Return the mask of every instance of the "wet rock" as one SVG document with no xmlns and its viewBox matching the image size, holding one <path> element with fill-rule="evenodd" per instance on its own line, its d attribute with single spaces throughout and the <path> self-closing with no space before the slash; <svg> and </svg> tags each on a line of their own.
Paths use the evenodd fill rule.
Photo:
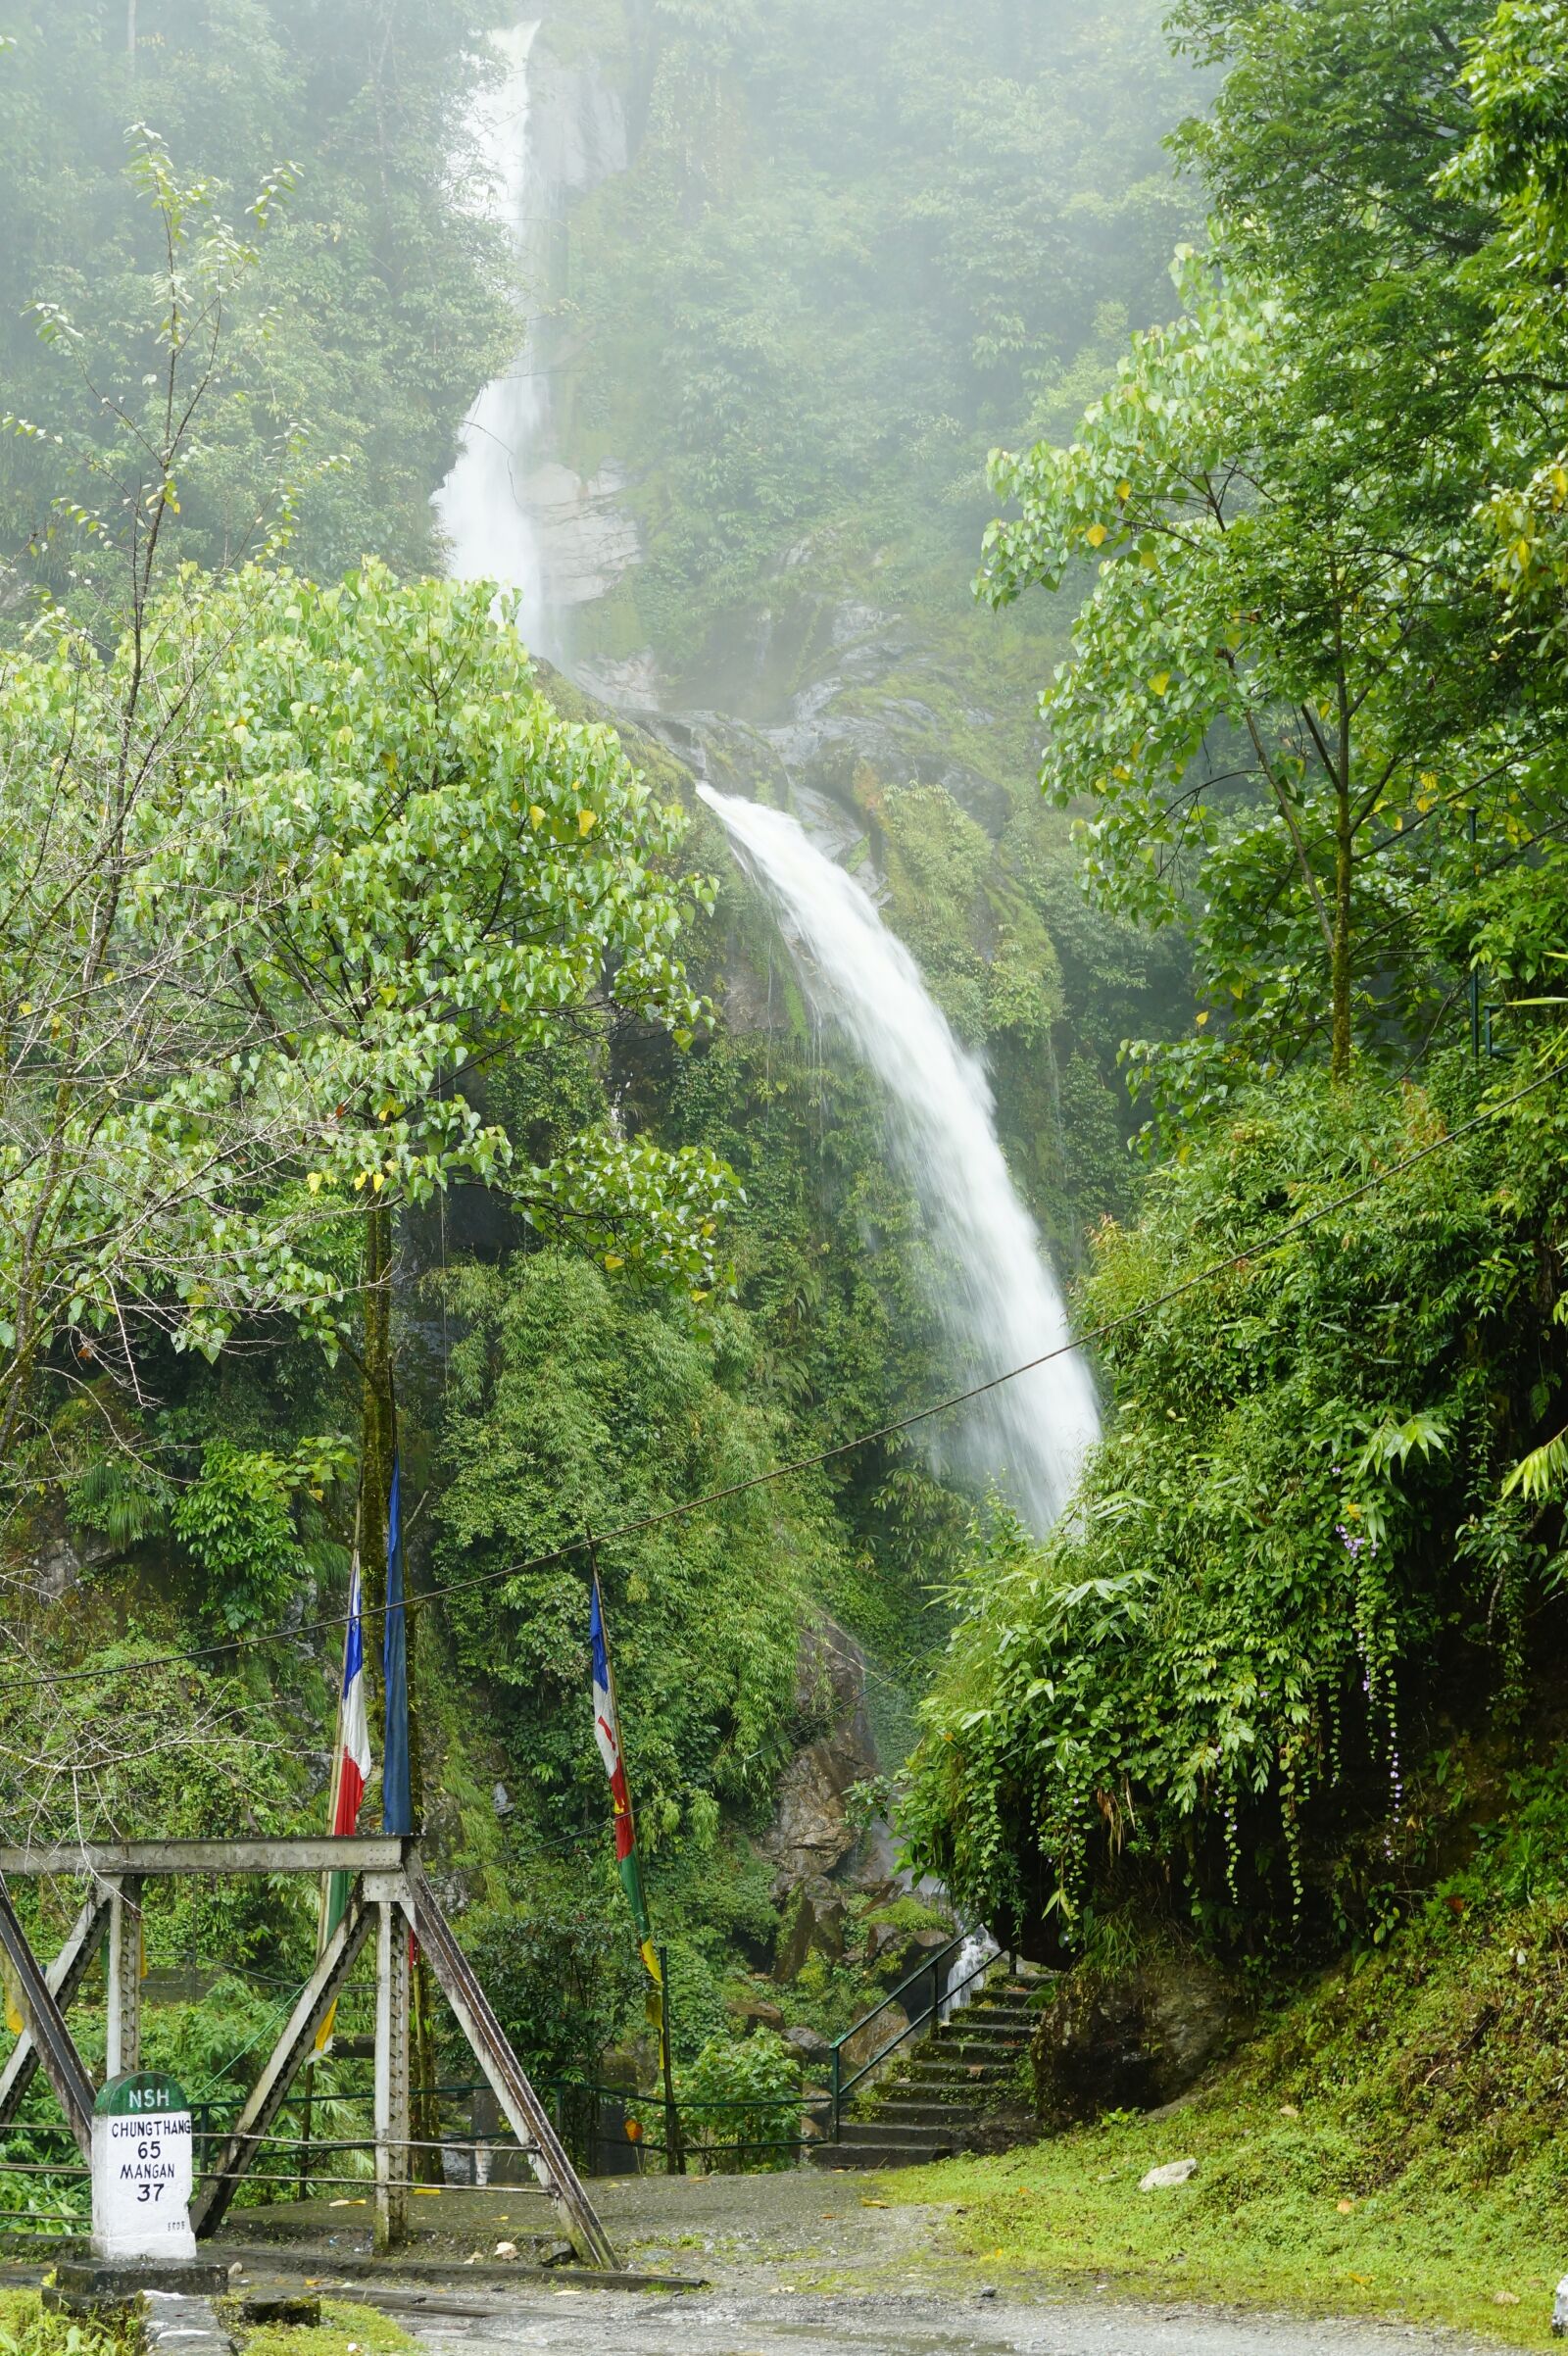
<svg viewBox="0 0 1568 2356">
<path fill-rule="evenodd" d="M 784 2014 L 778 2005 L 770 2001 L 744 1994 L 732 1994 L 725 1997 L 725 2010 L 734 2018 L 748 2027 L 760 2026 L 778 2031 L 784 2028 Z"/>
<path fill-rule="evenodd" d="M 1197 2174 L 1199 2162 L 1195 2157 L 1189 2157 L 1152 2168 L 1140 2181 L 1140 2191 L 1149 2191 L 1172 2188 L 1187 2184 Z"/>
<path fill-rule="evenodd" d="M 799 1889 L 779 1942 L 776 1977 L 787 1982 L 797 1978 L 810 1953 L 817 1952 L 832 1960 L 842 1960 L 845 1946 L 846 1902 L 840 1893 L 820 1882 Z"/>
<path fill-rule="evenodd" d="M 894 1987 L 919 1969 L 921 1963 L 950 1942 L 955 1935 L 951 1923 L 907 1928 L 892 1923 L 873 1925 L 867 1935 L 867 1958 L 881 1984 Z"/>
<path fill-rule="evenodd" d="M 321 2302 L 318 2294 L 279 2292 L 249 2292 L 237 2302 L 240 2319 L 247 2327 L 275 2326 L 317 2328 L 321 2320 Z"/>
<path fill-rule="evenodd" d="M 546 598 L 552 608 L 571 608 L 603 600 L 641 560 L 641 535 L 635 516 L 623 502 L 629 479 L 624 470 L 608 465 L 586 479 L 558 462 L 536 467 L 520 485 L 520 503 L 531 515 L 539 548 Z"/>
<path fill-rule="evenodd" d="M 85 1564 L 69 1538 L 64 1535 L 49 1539 L 31 1557 L 25 1566 L 25 1573 L 39 1594 L 51 1600 L 59 1600 L 76 1585 Z"/>
<path fill-rule="evenodd" d="M 869 2063 L 909 2028 L 909 2016 L 899 2003 L 890 2003 L 862 2028 L 848 2039 L 842 2049 L 844 2070 L 847 2076 Z"/>
<path fill-rule="evenodd" d="M 803 1633 L 797 1666 L 795 1716 L 804 1728 L 826 1725 L 827 1731 L 806 1743 L 788 1763 L 778 1787 L 774 1817 L 759 1846 L 775 1867 L 772 1893 L 776 1904 L 804 1884 L 823 1879 L 850 1858 L 859 1840 L 858 1828 L 850 1822 L 846 1800 L 853 1788 L 875 1774 L 876 1756 L 865 1706 L 863 1656 L 852 1637 L 832 1623 Z"/>
<path fill-rule="evenodd" d="M 120 1551 L 104 1534 L 69 1527 L 58 1492 L 51 1492 L 45 1506 L 31 1517 L 30 1547 L 22 1565 L 22 1580 L 43 1599 L 57 1602 L 74 1590 L 84 1573 L 114 1561 Z"/>
<path fill-rule="evenodd" d="M 1111 2108 L 1154 2110 L 1185 2091 L 1224 2044 L 1236 2025 L 1240 2008 L 1236 1993 L 1222 1971 L 1185 1949 L 1173 1948 L 1152 1955 L 1136 1969 L 1116 1977 L 1080 1968 L 1059 1977 L 1042 2012 L 1032 2049 L 1037 2106 L 1045 2123 L 1058 2126 L 1095 2117 Z"/>
</svg>

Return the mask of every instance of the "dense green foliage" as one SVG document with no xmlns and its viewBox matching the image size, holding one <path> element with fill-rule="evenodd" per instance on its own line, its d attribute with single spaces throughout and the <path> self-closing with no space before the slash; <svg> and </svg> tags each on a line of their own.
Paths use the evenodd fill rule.
<svg viewBox="0 0 1568 2356">
<path fill-rule="evenodd" d="M 1041 1550 L 1004 1528 L 977 1554 L 916 1768 L 910 1826 L 964 1892 L 1050 1945 L 1103 1939 L 1107 1917 L 1189 1916 L 1208 1940 L 1260 1952 L 1390 1921 L 1415 1884 L 1402 1789 L 1444 1710 L 1507 1727 L 1559 1638 L 1563 1232 L 1564 679 L 1551 567 L 1564 410 L 1544 315 L 1527 301 L 1555 235 L 1553 137 L 1518 94 L 1522 38 L 1538 71 L 1562 40 L 1555 15 L 1504 9 L 1471 60 L 1415 0 L 1391 12 L 1188 8 L 1180 22 L 1227 74 L 1211 121 L 1185 137 L 1216 199 L 1213 260 L 1182 269 L 1183 318 L 1140 340 L 1070 444 L 995 462 L 995 484 L 1020 507 L 992 529 L 983 588 L 1007 599 L 1034 582 L 1084 584 L 1072 654 L 1045 700 L 1047 791 L 1080 810 L 1090 890 L 1115 908 L 1187 926 L 1205 1002 L 1189 1044 L 1144 1052 L 1165 1151 L 1134 1222 L 1102 1230 L 1080 1303 L 1113 1382 L 1117 1411 L 1073 1513 Z"/>
<path fill-rule="evenodd" d="M 740 1395 L 755 1345 L 735 1311 L 721 1311 L 707 1336 L 658 1302 L 625 1298 L 592 1267 L 555 1253 L 534 1256 L 510 1275 L 464 1270 L 450 1284 L 451 1308 L 468 1329 L 450 1361 L 440 1559 L 456 1589 L 447 1613 L 460 1665 L 489 1678 L 502 1708 L 524 1716 L 513 1740 L 538 1797 L 564 1826 L 584 1830 L 602 1814 L 602 1767 L 590 1742 L 585 1566 L 579 1557 L 516 1573 L 494 1589 L 466 1596 L 462 1584 L 488 1569 L 550 1554 L 590 1532 L 650 1519 L 686 1497 L 753 1479 L 769 1462 L 768 1424 Z M 601 1574 L 615 1649 L 617 1689 L 636 1738 L 637 1790 L 644 1837 L 655 1845 L 686 1824 L 701 1841 L 714 1839 L 721 1801 L 742 1809 L 764 1801 L 788 1748 L 797 1619 L 824 1540 L 787 1494 L 774 1490 L 733 1499 L 722 1518 L 701 1515 L 656 1526 L 606 1548 Z"/>
<path fill-rule="evenodd" d="M 7 407 L 68 444 L 42 473 L 28 451 L 5 459 L 0 476 L 0 544 L 8 561 L 61 588 L 71 557 L 48 501 L 84 495 L 65 464 L 82 446 L 103 448 L 111 422 L 99 397 L 138 381 L 149 361 L 141 293 L 163 258 L 157 226 L 122 180 L 127 125 L 152 123 L 189 178 L 207 174 L 233 213 L 281 172 L 284 185 L 269 225 L 270 275 L 230 307 L 218 365 L 226 393 L 221 433 L 203 432 L 186 522 L 208 562 L 240 554 L 274 505 L 280 450 L 302 466 L 340 462 L 303 496 L 295 556 L 317 578 L 329 579 L 371 553 L 404 567 L 428 565 L 434 553 L 428 496 L 448 466 L 463 410 L 508 346 L 510 309 L 496 235 L 450 197 L 451 165 L 472 77 L 474 33 L 507 14 L 494 0 L 357 0 L 325 12 L 303 0 L 144 0 L 130 13 L 96 0 L 53 0 L 47 12 L 11 0 L 0 11 L 0 179 L 9 233 L 0 267 L 0 342 Z M 27 307 L 42 302 L 81 315 L 82 345 L 41 347 Z"/>
<path fill-rule="evenodd" d="M 626 464 L 643 558 L 579 624 L 577 651 L 638 659 L 732 714 L 670 736 L 722 784 L 826 796 L 962 1041 L 989 1060 L 1010 1162 L 1077 1290 L 1108 1414 L 1075 1507 L 1042 1543 L 935 1475 L 907 1434 L 777 1477 L 954 1386 L 918 1209 L 890 1164 L 877 1089 L 816 1031 L 783 944 L 675 756 L 531 666 L 491 588 L 435 582 L 429 503 L 474 387 L 517 342 L 502 241 L 473 204 L 461 138 L 500 6 L 142 0 L 136 17 L 70 0 L 0 50 L 0 172 L 15 231 L 0 276 L 12 429 L 0 468 L 0 1447 L 11 1676 L 0 1685 L 0 1800 L 38 1831 L 300 1829 L 323 1815 L 339 1613 L 357 1533 L 373 1609 L 396 1410 L 410 1540 L 418 1761 L 431 1849 L 517 2049 L 543 2077 L 652 2066 L 590 1722 L 586 1572 L 601 1570 L 657 1937 L 668 1945 L 676 2060 L 714 2166 L 778 2135 L 799 2064 L 757 2021 L 763 1970 L 789 2023 L 844 2028 L 907 1925 L 865 1890 L 787 1968 L 798 1910 L 767 1839 L 783 1770 L 843 1714 L 820 1663 L 858 1642 L 887 1766 L 934 1671 L 899 1828 L 960 1902 L 1035 1952 L 1107 1969 L 1154 1929 L 1243 1959 L 1254 1988 L 1301 1950 L 1383 1954 L 1358 2019 L 1409 1998 L 1440 2093 L 1413 2095 L 1390 2033 L 1359 2121 L 1316 2159 L 1416 2177 L 1450 2132 L 1513 2165 L 1455 2046 L 1458 1928 L 1493 1909 L 1533 1955 L 1561 1785 L 1538 1707 L 1562 1641 L 1564 1343 L 1568 430 L 1560 288 L 1568 210 L 1561 0 L 1180 5 L 1172 49 L 1148 7 L 601 0 L 546 19 L 539 57 L 613 85 L 631 149 L 561 226 L 533 348 L 570 468 Z M 149 1902 L 154 1964 L 239 1975 L 163 2026 L 226 2089 L 313 1947 L 309 1893 L 188 1890 Z M 117 1731 L 114 1675 L 196 1636 L 247 1644 L 172 1674 L 155 1740 Z M 1483 1835 L 1464 1850 L 1430 1792 L 1483 1742 L 1498 1766 Z M 1346 2024 L 1328 2016 L 1299 2083 L 1326 2103 Z M 1535 2136 L 1547 2064 L 1504 2073 Z M 1153 1114 L 1133 1158 L 1129 1074 Z"/>
<path fill-rule="evenodd" d="M 1252 1945 L 1286 1935 L 1305 1904 L 1319 1924 L 1351 1919 L 1403 1886 L 1400 1773 L 1433 1710 L 1480 1688 L 1517 1705 L 1523 1693 L 1527 1617 L 1561 1579 L 1550 1525 L 1502 1486 L 1563 1376 L 1541 1243 L 1560 1233 L 1561 1085 L 1511 1129 L 1501 1122 L 1442 1147 L 1475 1100 L 1461 1069 L 1430 1090 L 1338 1089 L 1306 1077 L 1238 1106 L 1190 1157 L 1157 1172 L 1136 1228 L 1104 1228 L 1081 1301 L 1115 1386 L 1119 1414 L 1087 1478 L 1078 1509 L 1042 1553 L 1004 1528 L 971 1566 L 971 1599 L 932 1714 L 914 1818 L 973 1903 L 1072 1941 L 1083 1910 L 1151 1896 L 1170 1871 L 1173 1901 L 1213 1937 Z M 1389 1813 L 1382 1852 L 1346 1854 L 1358 1815 Z M 1439 1146 L 1387 1191 L 1333 1208 L 1372 1176 Z"/>
</svg>

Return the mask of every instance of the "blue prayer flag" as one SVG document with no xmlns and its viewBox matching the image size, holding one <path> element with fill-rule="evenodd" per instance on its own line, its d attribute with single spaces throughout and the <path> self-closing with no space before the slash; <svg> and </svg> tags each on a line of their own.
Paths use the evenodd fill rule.
<svg viewBox="0 0 1568 2356">
<path fill-rule="evenodd" d="M 389 1502 L 383 1668 L 385 1702 L 383 1756 L 383 1833 L 395 1836 L 412 1836 L 414 1830 L 410 1757 L 404 1554 L 402 1533 L 399 1457 L 394 1456 Z"/>
</svg>

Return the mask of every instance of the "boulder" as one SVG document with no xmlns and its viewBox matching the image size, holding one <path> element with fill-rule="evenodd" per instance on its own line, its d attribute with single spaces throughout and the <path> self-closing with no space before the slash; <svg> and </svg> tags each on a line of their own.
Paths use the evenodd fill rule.
<svg viewBox="0 0 1568 2356">
<path fill-rule="evenodd" d="M 868 2064 L 909 2027 L 909 2017 L 898 2003 L 891 2003 L 847 2040 L 842 2049 L 844 2073 L 849 2075 Z"/>
<path fill-rule="evenodd" d="M 724 2009 L 733 2018 L 747 2027 L 760 2026 L 778 2031 L 783 2029 L 785 2016 L 777 2004 L 743 1992 L 735 1991 L 724 1995 Z"/>
<path fill-rule="evenodd" d="M 1188 2157 L 1149 2169 L 1141 2181 L 1139 2189 L 1146 2192 L 1176 2187 L 1186 2184 L 1196 2175 L 1199 2163 L 1196 2157 Z"/>
<path fill-rule="evenodd" d="M 830 2040 L 806 2024 L 798 2024 L 784 2030 L 784 2039 L 808 2061 L 823 2060 L 831 2053 Z"/>
<path fill-rule="evenodd" d="M 813 1951 L 835 1961 L 844 1957 L 846 1906 L 843 1896 L 820 1880 L 798 1890 L 793 1907 L 788 1914 L 779 1939 L 775 1976 L 782 1981 L 794 1981 Z"/>
<path fill-rule="evenodd" d="M 774 1817 L 759 1845 L 774 1867 L 772 1896 L 777 1904 L 804 1883 L 819 1881 L 847 1862 L 859 1841 L 859 1830 L 847 1819 L 847 1794 L 876 1772 L 876 1756 L 865 1706 L 863 1656 L 854 1639 L 832 1622 L 803 1633 L 798 1655 L 793 1716 L 803 1732 L 820 1729 L 789 1761 L 778 1784 Z"/>
<path fill-rule="evenodd" d="M 867 1960 L 880 1984 L 891 1987 L 900 1985 L 920 1967 L 921 1963 L 950 1943 L 955 1934 L 951 1925 L 940 1924 L 910 1929 L 893 1923 L 873 1924 L 867 1934 Z"/>
<path fill-rule="evenodd" d="M 1125 1974 L 1107 1974 L 1082 1967 L 1059 1976 L 1041 2013 L 1032 2047 L 1037 2108 L 1047 2126 L 1062 2126 L 1095 2117 L 1109 2109 L 1155 2109 L 1185 2091 L 1221 2048 L 1236 2025 L 1240 2009 L 1237 1993 L 1220 1969 L 1181 1946 L 1161 1949 Z"/>
</svg>

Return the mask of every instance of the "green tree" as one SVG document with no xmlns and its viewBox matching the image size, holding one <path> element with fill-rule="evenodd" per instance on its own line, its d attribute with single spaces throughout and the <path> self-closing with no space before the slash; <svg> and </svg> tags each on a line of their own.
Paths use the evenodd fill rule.
<svg viewBox="0 0 1568 2356">
<path fill-rule="evenodd" d="M 390 1298 L 394 1211 L 466 1178 L 503 1188 L 533 1225 L 573 1235 L 608 1265 L 683 1283 L 702 1299 L 717 1280 L 716 1237 L 730 1183 L 714 1156 L 693 1149 L 671 1155 L 608 1124 L 570 1139 L 548 1167 L 519 1167 L 510 1137 L 472 1103 L 472 1076 L 490 1060 L 542 1049 L 586 1008 L 616 1009 L 662 1025 L 685 1046 L 703 1012 L 676 955 L 685 908 L 707 888 L 666 874 L 681 835 L 679 810 L 660 806 L 608 728 L 564 723 L 533 684 L 527 656 L 491 587 L 400 582 L 370 564 L 324 591 L 284 572 L 246 571 L 225 587 L 210 613 L 212 664 L 198 749 L 182 780 L 180 835 L 149 872 L 148 890 L 197 894 L 206 909 L 212 987 L 226 979 L 237 1022 L 254 1023 L 258 1056 L 286 1071 L 307 1188 L 322 1208 L 359 1208 L 365 1225 L 361 1537 L 368 1606 L 378 1605 L 395 1426 Z"/>
<path fill-rule="evenodd" d="M 1137 337 L 1112 390 L 1087 412 L 1073 445 L 994 460 L 993 488 L 1019 511 L 988 533 L 981 592 L 1001 605 L 1034 584 L 1056 589 L 1086 558 L 1099 569 L 1075 622 L 1072 654 L 1042 702 L 1050 731 L 1042 783 L 1058 806 L 1091 805 L 1082 831 L 1092 885 L 1110 905 L 1158 922 L 1179 915 L 1193 925 L 1209 993 L 1250 1024 L 1265 1054 L 1325 1029 L 1337 1077 L 1349 1072 L 1359 981 L 1395 967 L 1419 989 L 1431 934 L 1410 913 L 1452 865 L 1461 835 L 1454 813 L 1481 806 L 1500 824 L 1523 826 L 1556 789 L 1533 764 L 1561 735 L 1555 682 L 1519 680 L 1504 663 L 1469 519 L 1492 437 L 1485 413 L 1390 417 L 1380 353 L 1341 348 L 1334 359 L 1340 397 L 1324 406 L 1334 324 L 1245 279 L 1219 288 L 1210 268 L 1187 257 L 1178 272 L 1185 310 L 1175 325 Z"/>
<path fill-rule="evenodd" d="M 303 433 L 315 457 L 341 462 L 302 485 L 295 551 L 306 570 L 330 579 L 372 551 L 410 571 L 433 568 L 435 534 L 428 493 L 450 466 L 460 422 L 476 390 L 516 348 L 516 284 L 504 234 L 473 202 L 466 116 L 474 88 L 499 68 L 480 33 L 512 18 L 501 0 L 348 0 L 328 13 L 303 0 L 209 5 L 207 0 L 141 0 L 135 55 L 127 53 L 124 7 L 96 0 L 52 0 L 47 10 L 0 0 L 0 188 L 9 231 L 0 264 L 0 368 L 7 405 L 63 429 L 59 385 L 23 317 L 40 297 L 91 321 L 101 390 L 138 383 L 143 357 L 126 373 L 110 364 L 118 323 L 141 318 L 143 281 L 159 260 L 144 212 L 125 206 L 121 181 L 127 123 L 155 123 L 188 179 L 205 181 L 220 207 L 267 179 L 280 157 L 293 159 L 291 202 L 275 222 L 266 278 L 235 289 L 225 309 L 225 343 L 243 398 L 211 432 L 182 493 L 186 552 L 216 569 L 242 554 L 248 519 L 272 497 L 278 446 Z M 21 574 L 66 588 L 65 547 L 48 547 L 37 455 L 0 452 L 0 550 Z M 71 421 L 106 448 L 110 417 L 85 404 Z M 81 497 L 63 465 L 49 487 Z"/>
<path fill-rule="evenodd" d="M 173 569 L 183 479 L 233 402 L 220 326 L 232 291 L 253 275 L 260 254 L 218 213 L 210 187 L 181 180 L 158 141 L 144 139 L 131 170 L 158 229 L 162 255 L 127 339 L 153 364 L 133 392 L 98 382 L 90 333 L 52 305 L 40 314 L 46 337 L 69 357 L 79 392 L 110 415 L 110 439 L 9 419 L 24 446 L 74 460 L 74 488 L 48 505 L 49 530 L 74 551 L 66 608 L 48 605 L 21 647 L 0 658 L 0 1467 L 14 1481 L 39 1380 L 89 1380 L 107 1365 L 133 1390 L 148 1331 L 212 1353 L 238 1318 L 281 1314 L 328 1334 L 342 1286 L 305 1242 L 310 1206 L 280 1189 L 294 1153 L 294 1107 L 212 967 L 213 917 L 200 882 L 174 874 L 185 824 L 183 779 L 198 752 L 213 656 L 213 581 Z M 275 186 L 251 208 L 265 218 Z"/>
</svg>

